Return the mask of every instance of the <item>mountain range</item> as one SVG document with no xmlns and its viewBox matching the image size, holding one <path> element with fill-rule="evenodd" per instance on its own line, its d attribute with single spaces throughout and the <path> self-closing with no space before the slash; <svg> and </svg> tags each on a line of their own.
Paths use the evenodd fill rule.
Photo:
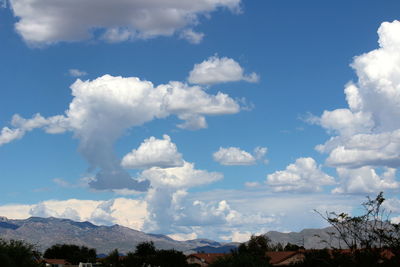
<svg viewBox="0 0 400 267">
<path fill-rule="evenodd" d="M 32 244 L 36 245 L 39 251 L 43 251 L 47 248 L 55 244 L 72 244 L 81 245 L 96 249 L 99 254 L 106 254 L 116 248 L 122 253 L 126 253 L 129 251 L 134 251 L 137 244 L 146 241 L 153 241 L 155 245 L 158 249 L 174 249 L 182 251 L 186 254 L 197 252 L 216 253 L 226 253 L 240 245 L 236 242 L 230 243 L 223 243 L 207 239 L 197 239 L 185 241 L 177 241 L 165 235 L 146 233 L 118 225 L 108 226 L 101 226 L 95 225 L 89 222 L 78 222 L 68 219 L 31 217 L 23 220 L 11 219 L 0 217 L 0 238 L 7 240 L 12 239 L 19 240 L 23 240 Z M 332 232 L 332 228 L 325 228 L 323 229 L 305 229 L 300 232 L 284 233 L 273 231 L 266 233 L 271 239 L 275 243 L 279 242 L 285 244 L 289 242 L 294 244 L 301 245 L 307 248 L 322 248 L 327 245 L 320 240 L 330 241 L 328 232 Z"/>
</svg>

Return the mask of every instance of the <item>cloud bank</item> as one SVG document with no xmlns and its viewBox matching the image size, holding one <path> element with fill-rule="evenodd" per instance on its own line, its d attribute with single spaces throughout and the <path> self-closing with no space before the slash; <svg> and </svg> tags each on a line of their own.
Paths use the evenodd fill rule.
<svg viewBox="0 0 400 267">
<path fill-rule="evenodd" d="M 98 32 L 100 38 L 109 42 L 120 42 L 129 40 L 153 38 L 159 36 L 170 36 L 177 32 L 181 32 L 185 39 L 193 43 L 199 43 L 204 34 L 193 32 L 192 27 L 200 23 L 200 17 L 207 15 L 219 9 L 227 9 L 236 13 L 240 11 L 240 0 L 190 0 L 186 1 L 164 0 L 132 0 L 128 1 L 120 0 L 99 0 L 95 1 L 85 0 L 56 1 L 50 0 L 10 0 L 10 5 L 14 15 L 18 20 L 15 25 L 16 30 L 23 38 L 27 42 L 35 45 L 50 44 L 62 41 L 78 41 L 90 39 Z"/>
</svg>

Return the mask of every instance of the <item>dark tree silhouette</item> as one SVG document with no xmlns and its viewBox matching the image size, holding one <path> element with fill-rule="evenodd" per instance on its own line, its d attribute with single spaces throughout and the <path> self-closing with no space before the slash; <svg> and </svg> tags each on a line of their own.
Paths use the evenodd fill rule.
<svg viewBox="0 0 400 267">
<path fill-rule="evenodd" d="M 106 265 L 107 266 L 114 267 L 118 267 L 123 266 L 121 261 L 118 249 L 114 249 L 114 250 L 110 252 L 104 260 L 104 262 Z"/>
<path fill-rule="evenodd" d="M 35 267 L 39 266 L 38 261 L 40 254 L 38 253 L 33 245 L 20 241 L 13 240 L 9 241 L 5 241 L 0 239 L 0 266 L 5 267 Z"/>
<path fill-rule="evenodd" d="M 266 252 L 271 249 L 271 244 L 270 240 L 267 236 L 263 235 L 256 236 L 252 235 L 249 241 L 245 243 L 240 244 L 237 250 L 233 250 L 232 253 L 218 259 L 213 263 L 208 266 L 213 267 L 244 267 L 242 266 L 251 267 L 266 267 L 271 266 L 269 263 L 269 259 L 266 255 Z"/>
<path fill-rule="evenodd" d="M 189 266 L 186 261 L 186 256 L 182 252 L 174 250 L 157 250 L 155 247 L 153 242 L 145 242 L 137 244 L 135 252 L 129 252 L 124 261 L 124 266 L 131 267 L 140 267 L 144 266 L 149 267 L 184 267 Z"/>
<path fill-rule="evenodd" d="M 73 264 L 78 264 L 81 262 L 96 262 L 96 250 L 92 248 L 88 248 L 84 246 L 80 246 L 69 244 L 56 244 L 46 250 L 44 254 L 44 258 L 55 259 L 64 259 Z"/>
</svg>

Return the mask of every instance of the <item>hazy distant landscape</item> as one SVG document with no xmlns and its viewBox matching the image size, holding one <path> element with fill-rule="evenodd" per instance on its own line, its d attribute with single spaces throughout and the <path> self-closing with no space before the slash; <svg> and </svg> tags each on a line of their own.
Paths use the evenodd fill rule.
<svg viewBox="0 0 400 267">
<path fill-rule="evenodd" d="M 116 248 L 123 253 L 130 251 L 139 243 L 149 241 L 153 241 L 155 245 L 158 249 L 175 249 L 183 252 L 187 254 L 203 251 L 209 253 L 228 253 L 232 249 L 237 247 L 240 243 L 223 243 L 206 239 L 197 239 L 186 241 L 176 241 L 164 235 L 158 235 L 146 233 L 118 225 L 110 226 L 97 226 L 87 222 L 78 222 L 66 219 L 32 217 L 25 220 L 10 220 L 4 217 L 0 219 L 0 237 L 6 239 L 24 240 L 30 243 L 35 244 L 43 251 L 55 244 L 73 244 L 86 246 L 92 248 L 96 248 L 97 252 L 101 254 L 107 254 L 111 251 Z M 298 233 L 283 233 L 272 231 L 265 234 L 271 238 L 272 242 L 285 244 L 290 243 L 305 247 L 309 249 L 314 248 L 323 248 L 327 245 L 320 240 L 329 240 L 329 236 L 326 232 L 332 232 L 332 228 L 327 228 L 323 229 L 306 229 Z"/>
</svg>

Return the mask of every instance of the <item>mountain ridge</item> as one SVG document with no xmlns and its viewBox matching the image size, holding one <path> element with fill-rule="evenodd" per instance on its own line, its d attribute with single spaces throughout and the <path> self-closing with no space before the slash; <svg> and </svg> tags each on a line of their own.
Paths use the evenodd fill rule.
<svg viewBox="0 0 400 267">
<path fill-rule="evenodd" d="M 184 241 L 177 241 L 165 235 L 159 234 L 145 233 L 140 231 L 116 224 L 111 226 L 97 225 L 87 221 L 79 222 L 69 219 L 50 217 L 46 218 L 38 217 L 32 217 L 25 219 L 8 219 L 5 217 L 0 217 L 0 237 L 7 240 L 11 239 L 22 240 L 36 245 L 39 250 L 42 251 L 55 244 L 66 243 L 87 246 L 87 247 L 96 248 L 97 252 L 106 254 L 116 248 L 122 253 L 126 253 L 134 250 L 138 243 L 152 241 L 158 249 L 175 249 L 183 252 L 187 254 L 201 251 L 208 253 L 221 253 L 228 252 L 232 249 L 236 248 L 240 243 L 235 242 L 225 243 L 203 238 Z M 330 237 L 328 233 L 333 231 L 331 227 L 320 229 L 305 229 L 299 232 L 282 233 L 275 231 L 270 231 L 266 233 L 273 243 L 281 243 L 284 245 L 287 243 L 297 244 L 306 248 L 322 248 L 327 246 Z M 325 239 L 327 242 L 320 242 Z"/>
</svg>

